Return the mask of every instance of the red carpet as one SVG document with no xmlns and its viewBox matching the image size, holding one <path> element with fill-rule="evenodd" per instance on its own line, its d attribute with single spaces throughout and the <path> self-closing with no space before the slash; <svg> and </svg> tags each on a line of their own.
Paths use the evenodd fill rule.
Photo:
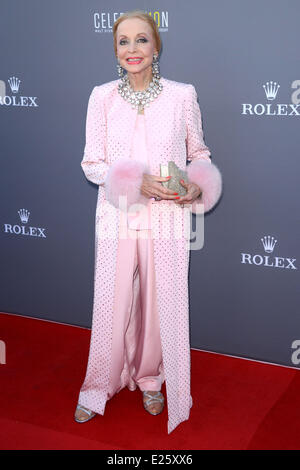
<svg viewBox="0 0 300 470">
<path fill-rule="evenodd" d="M 0 364 L 1 390 L 0 449 L 300 449 L 300 376 L 298 370 L 192 350 L 192 394 L 194 403 L 189 420 L 182 423 L 168 436 L 167 431 L 167 411 L 166 407 L 161 415 L 151 416 L 143 409 L 141 392 L 124 389 L 107 402 L 104 416 L 99 415 L 87 423 L 81 424 L 75 422 L 73 418 L 80 387 L 83 381 L 87 363 L 90 334 L 91 330 L 16 315 L 0 314 L 0 339 L 6 343 L 6 364 Z M 165 383 L 162 390 L 165 395 Z"/>
</svg>

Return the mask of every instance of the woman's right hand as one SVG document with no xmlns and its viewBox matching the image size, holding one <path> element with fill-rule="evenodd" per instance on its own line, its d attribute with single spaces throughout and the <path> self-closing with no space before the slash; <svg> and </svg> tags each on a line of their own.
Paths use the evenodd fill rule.
<svg viewBox="0 0 300 470">
<path fill-rule="evenodd" d="M 162 177 L 148 174 L 144 173 L 143 176 L 143 180 L 141 188 L 141 192 L 144 196 L 149 198 L 154 197 L 159 197 L 162 199 L 166 199 L 170 200 L 179 198 L 178 194 L 173 191 L 162 186 L 161 182 L 168 181 L 170 178 L 170 176 L 166 177 Z"/>
</svg>

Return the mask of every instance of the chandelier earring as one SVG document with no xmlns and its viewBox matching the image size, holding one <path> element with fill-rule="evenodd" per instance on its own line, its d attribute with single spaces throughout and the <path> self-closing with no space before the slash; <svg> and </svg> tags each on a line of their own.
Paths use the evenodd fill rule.
<svg viewBox="0 0 300 470">
<path fill-rule="evenodd" d="M 158 55 L 154 54 L 153 56 L 152 69 L 152 73 L 155 78 L 159 79 L 160 77 L 160 71 L 159 66 Z"/>
<path fill-rule="evenodd" d="M 119 78 L 123 78 L 124 76 L 124 70 L 120 64 L 119 58 L 117 58 L 117 70 L 119 77 Z"/>
</svg>

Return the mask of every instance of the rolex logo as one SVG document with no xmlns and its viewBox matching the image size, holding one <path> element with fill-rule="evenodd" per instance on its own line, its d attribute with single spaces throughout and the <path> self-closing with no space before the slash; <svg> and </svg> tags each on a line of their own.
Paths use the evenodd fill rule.
<svg viewBox="0 0 300 470">
<path fill-rule="evenodd" d="M 19 87 L 21 80 L 20 80 L 16 77 L 10 77 L 8 80 L 8 82 L 10 86 L 12 93 L 18 93 L 19 89 Z"/>
<path fill-rule="evenodd" d="M 265 96 L 266 98 L 265 102 L 261 103 L 251 104 L 253 103 L 242 103 L 242 115 L 261 116 L 277 116 L 275 117 L 287 116 L 300 117 L 300 103 L 297 97 L 298 97 L 300 89 L 300 81 L 295 81 L 291 83 L 291 88 L 296 89 L 296 91 L 291 94 L 291 103 L 276 103 L 275 99 L 277 98 L 278 92 L 280 86 L 277 82 L 273 81 L 269 81 L 262 85 L 265 92 Z"/>
<path fill-rule="evenodd" d="M 266 96 L 268 100 L 274 100 L 276 97 L 280 85 L 275 82 L 271 81 L 270 82 L 266 82 L 266 83 L 263 87 L 265 91 Z"/>
<path fill-rule="evenodd" d="M 18 77 L 12 76 L 7 81 L 10 87 L 11 94 L 5 95 L 6 89 L 4 86 L 4 93 L 0 93 L 0 106 L 4 106 L 8 107 L 13 106 L 22 108 L 23 107 L 34 107 L 34 108 L 39 106 L 37 102 L 37 97 L 29 96 L 22 96 L 18 95 L 21 81 Z M 3 84 L 6 83 L 0 80 Z"/>
<path fill-rule="evenodd" d="M 262 238 L 261 239 L 265 252 L 270 253 L 272 253 L 274 249 L 275 245 L 277 242 L 274 237 L 269 236 L 265 236 Z"/>
<path fill-rule="evenodd" d="M 31 212 L 24 208 L 17 211 L 21 221 L 21 225 L 15 224 L 4 223 L 4 231 L 6 234 L 23 235 L 27 236 L 34 237 L 46 238 L 45 228 L 29 226 L 22 225 L 27 223 Z"/>
<path fill-rule="evenodd" d="M 277 242 L 277 238 L 276 240 L 275 237 L 269 235 L 263 237 L 260 239 L 262 243 L 264 250 L 269 255 L 262 254 L 241 253 L 241 263 L 251 265 L 268 267 L 277 268 L 281 268 L 293 270 L 297 270 L 298 269 L 295 264 L 296 260 L 295 258 L 291 258 L 279 256 L 270 256 L 269 254 L 272 253 Z"/>
<path fill-rule="evenodd" d="M 24 223 L 24 224 L 28 222 L 30 213 L 28 210 L 24 209 L 20 209 L 18 212 L 19 215 L 22 223 Z"/>
</svg>

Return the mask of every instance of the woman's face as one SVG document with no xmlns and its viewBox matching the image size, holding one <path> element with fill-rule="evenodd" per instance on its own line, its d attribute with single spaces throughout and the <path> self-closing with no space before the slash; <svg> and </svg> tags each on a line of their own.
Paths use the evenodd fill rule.
<svg viewBox="0 0 300 470">
<path fill-rule="evenodd" d="M 132 18 L 124 20 L 118 27 L 116 35 L 117 37 L 117 54 L 119 58 L 120 64 L 124 69 L 130 73 L 139 73 L 151 66 L 153 59 L 153 54 L 158 54 L 156 47 L 154 38 L 152 34 L 152 30 L 148 23 L 138 18 Z M 129 57 L 136 60 L 128 61 Z"/>
</svg>

